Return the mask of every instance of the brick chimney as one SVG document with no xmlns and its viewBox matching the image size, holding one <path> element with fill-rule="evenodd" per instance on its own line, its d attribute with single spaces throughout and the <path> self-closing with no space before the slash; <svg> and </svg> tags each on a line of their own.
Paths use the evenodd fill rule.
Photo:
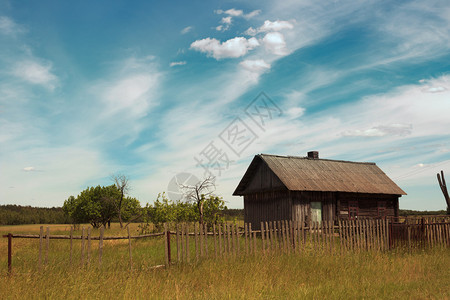
<svg viewBox="0 0 450 300">
<path fill-rule="evenodd" d="M 310 159 L 319 159 L 319 152 L 317 151 L 310 151 L 308 152 L 307 153 L 307 157 Z"/>
</svg>

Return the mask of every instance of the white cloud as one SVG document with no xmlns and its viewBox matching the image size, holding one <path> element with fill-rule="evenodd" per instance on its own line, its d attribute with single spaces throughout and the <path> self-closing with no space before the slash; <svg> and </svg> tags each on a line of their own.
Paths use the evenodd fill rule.
<svg viewBox="0 0 450 300">
<path fill-rule="evenodd" d="M 253 36 L 257 34 L 258 32 L 257 30 L 252 27 L 248 28 L 244 33 L 247 35 Z"/>
<path fill-rule="evenodd" d="M 259 10 L 255 10 L 247 14 L 244 14 L 243 10 L 238 10 L 233 8 L 225 11 L 223 10 L 215 10 L 216 15 L 217 14 L 224 14 L 228 16 L 221 18 L 221 23 L 226 25 L 219 25 L 214 28 L 218 31 L 227 31 L 230 27 L 232 23 L 233 18 L 236 17 L 242 17 L 248 20 L 258 15 L 261 11 Z"/>
<path fill-rule="evenodd" d="M 247 54 L 251 50 L 260 45 L 256 38 L 247 39 L 243 37 L 236 37 L 226 41 L 221 43 L 221 42 L 214 38 L 207 38 L 193 42 L 190 47 L 190 48 L 203 53 L 207 53 L 208 56 L 211 56 L 218 60 L 224 58 L 235 58 L 243 56 Z"/>
<path fill-rule="evenodd" d="M 373 127 L 368 129 L 362 130 L 349 130 L 342 133 L 343 136 L 354 136 L 375 137 L 381 137 L 389 135 L 402 136 L 406 136 L 412 133 L 412 124 L 390 124 L 388 125 L 381 125 Z"/>
<path fill-rule="evenodd" d="M 185 34 L 191 31 L 193 28 L 192 26 L 188 26 L 186 27 L 181 30 L 181 34 Z"/>
<path fill-rule="evenodd" d="M 262 26 L 257 30 L 260 32 L 279 31 L 286 29 L 292 29 L 295 27 L 294 26 L 291 22 L 285 21 L 281 21 L 279 20 L 272 22 L 268 20 L 266 20 Z"/>
<path fill-rule="evenodd" d="M 170 67 L 177 66 L 185 65 L 188 63 L 185 61 L 180 61 L 176 62 L 172 62 L 170 63 Z"/>
<path fill-rule="evenodd" d="M 115 138 L 122 136 L 127 136 L 132 141 L 145 126 L 141 119 L 147 115 L 151 108 L 157 105 L 157 96 L 159 92 L 159 86 L 162 75 L 157 69 L 153 62 L 154 58 L 150 56 L 142 58 L 132 57 L 117 63 L 109 72 L 114 75 L 93 84 L 89 92 L 88 98 L 98 99 L 101 101 L 95 101 L 90 105 L 97 105 L 93 109 L 101 112 L 93 121 L 90 125 L 92 129 L 102 133 L 102 136 L 107 139 L 108 133 L 114 132 Z"/>
<path fill-rule="evenodd" d="M 30 60 L 26 60 L 18 63 L 14 66 L 13 73 L 15 76 L 34 84 L 42 85 L 50 89 L 54 89 L 57 82 L 57 78 L 51 71 L 52 65 L 49 63 L 42 64 L 36 61 Z"/>
<path fill-rule="evenodd" d="M 233 8 L 231 9 L 229 9 L 223 12 L 224 14 L 228 14 L 228 15 L 236 17 L 239 16 L 243 15 L 243 11 L 241 10 L 237 10 Z"/>
<path fill-rule="evenodd" d="M 27 167 L 23 168 L 23 171 L 29 172 L 37 170 L 33 167 L 31 166 L 29 167 Z"/>
<path fill-rule="evenodd" d="M 252 28 L 254 27 L 249 27 L 244 33 L 248 35 L 253 36 L 259 33 L 264 32 L 275 32 L 287 29 L 292 29 L 295 27 L 294 26 L 291 22 L 287 21 L 279 21 L 281 20 L 274 21 L 266 20 L 263 25 L 256 29 Z"/>
<path fill-rule="evenodd" d="M 255 10 L 251 12 L 245 15 L 244 14 L 244 18 L 249 19 L 254 17 L 260 14 L 261 12 L 261 10 Z"/>
<path fill-rule="evenodd" d="M 230 16 L 226 17 L 223 17 L 221 21 L 221 23 L 226 24 L 224 25 L 220 25 L 216 27 L 216 30 L 219 31 L 227 31 L 229 29 L 232 22 L 232 17 Z"/>
<path fill-rule="evenodd" d="M 304 112 L 305 112 L 305 108 L 301 107 L 291 107 L 285 112 L 287 116 L 289 116 L 291 118 L 298 118 L 302 116 L 303 116 Z"/>
<path fill-rule="evenodd" d="M 257 73 L 261 73 L 266 71 L 270 69 L 271 66 L 263 60 L 261 59 L 257 60 L 245 60 L 240 63 L 241 66 L 245 69 L 249 71 Z"/>
<path fill-rule="evenodd" d="M 426 88 L 423 90 L 424 92 L 435 93 L 445 92 L 447 90 L 443 87 L 441 86 L 438 86 L 434 87 L 430 87 Z"/>
<path fill-rule="evenodd" d="M 136 116 L 140 116 L 145 115 L 150 104 L 150 98 L 151 94 L 156 87 L 158 82 L 158 76 L 156 75 L 143 73 L 139 74 L 131 75 L 116 81 L 104 91 L 103 97 L 109 108 L 109 113 L 115 113 L 125 109 L 133 115 Z"/>
<path fill-rule="evenodd" d="M 269 32 L 264 36 L 263 41 L 266 50 L 270 52 L 271 53 L 282 56 L 286 55 L 290 53 L 286 47 L 286 43 L 283 34 L 282 34 L 278 32 Z"/>
<path fill-rule="evenodd" d="M 233 17 L 242 17 L 248 19 L 252 18 L 260 14 L 261 12 L 261 10 L 254 10 L 247 14 L 244 14 L 243 10 L 238 10 L 233 8 L 225 11 L 223 10 L 216 10 L 215 13 L 218 14 L 226 14 Z"/>
<path fill-rule="evenodd" d="M 16 34 L 24 31 L 24 29 L 16 23 L 10 18 L 5 16 L 0 16 L 0 33 L 7 35 L 14 35 Z"/>
<path fill-rule="evenodd" d="M 227 24 L 231 24 L 232 20 L 231 16 L 227 16 L 229 17 L 224 17 L 221 19 L 221 23 Z"/>
</svg>

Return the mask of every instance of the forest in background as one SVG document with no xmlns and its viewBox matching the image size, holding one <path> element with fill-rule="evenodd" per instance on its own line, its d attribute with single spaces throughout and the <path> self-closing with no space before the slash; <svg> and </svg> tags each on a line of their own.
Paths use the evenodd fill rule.
<svg viewBox="0 0 450 300">
<path fill-rule="evenodd" d="M 53 208 L 38 207 L 15 205 L 0 205 L 0 225 L 12 225 L 35 224 L 70 224 L 71 220 L 63 211 L 62 207 L 51 207 Z M 233 219 L 243 220 L 243 209 L 224 209 L 222 213 L 225 220 L 235 220 Z M 143 220 L 138 219 L 134 222 L 140 223 Z"/>
<path fill-rule="evenodd" d="M 12 225 L 35 224 L 70 224 L 71 222 L 70 218 L 66 215 L 61 207 L 54 207 L 50 208 L 15 205 L 0 205 L 0 225 Z M 244 213 L 243 209 L 226 209 L 222 211 L 222 213 L 225 220 L 244 220 Z M 400 209 L 400 216 L 415 215 L 446 215 L 446 210 L 432 211 L 426 211 L 404 210 Z M 134 222 L 142 222 L 139 219 Z"/>
</svg>

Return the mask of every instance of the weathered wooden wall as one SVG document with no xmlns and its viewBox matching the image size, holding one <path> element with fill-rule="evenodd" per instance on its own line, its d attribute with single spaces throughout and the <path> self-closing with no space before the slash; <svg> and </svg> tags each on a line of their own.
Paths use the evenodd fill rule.
<svg viewBox="0 0 450 300">
<path fill-rule="evenodd" d="M 243 193 L 248 193 L 265 191 L 282 190 L 286 190 L 286 187 L 267 165 L 267 164 L 263 163 L 259 165 L 252 179 Z"/>
<path fill-rule="evenodd" d="M 254 229 L 259 229 L 261 221 L 268 221 L 289 220 L 291 216 L 292 207 L 288 191 L 281 191 L 275 192 L 261 192 L 244 195 L 244 219 L 246 223 L 251 223 Z"/>
<path fill-rule="evenodd" d="M 349 201 L 356 201 L 358 205 L 358 217 L 365 218 L 369 217 L 374 218 L 379 217 L 378 212 L 378 206 L 379 202 L 385 202 L 386 206 L 386 216 L 398 216 L 398 195 L 371 194 L 345 193 L 339 193 L 337 196 L 337 200 L 339 204 L 337 208 L 337 215 L 342 219 L 348 219 Z"/>
<path fill-rule="evenodd" d="M 322 202 L 322 220 L 327 221 L 333 221 L 335 218 L 336 204 L 335 197 L 336 199 L 335 193 L 329 192 L 310 192 L 305 191 L 301 192 L 291 192 L 291 196 L 293 205 L 292 212 L 292 219 L 296 221 L 301 221 L 307 223 L 311 221 L 311 213 L 310 202 Z"/>
</svg>

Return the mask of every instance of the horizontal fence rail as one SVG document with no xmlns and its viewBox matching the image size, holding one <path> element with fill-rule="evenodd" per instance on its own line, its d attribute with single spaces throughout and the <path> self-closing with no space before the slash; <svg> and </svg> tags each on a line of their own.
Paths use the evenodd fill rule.
<svg viewBox="0 0 450 300">
<path fill-rule="evenodd" d="M 13 238 L 34 239 L 39 239 L 39 267 L 48 264 L 49 245 L 51 239 L 70 240 L 69 260 L 72 264 L 74 251 L 73 240 L 81 240 L 80 259 L 80 266 L 88 265 L 91 261 L 92 241 L 98 241 L 98 260 L 101 267 L 104 247 L 102 241 L 111 240 L 128 240 L 129 269 L 133 270 L 132 247 L 131 241 L 135 239 L 163 237 L 165 257 L 164 264 L 154 267 L 169 266 L 174 263 L 191 263 L 207 257 L 241 256 L 262 253 L 278 252 L 285 253 L 301 253 L 309 255 L 325 254 L 330 255 L 337 255 L 352 251 L 356 252 L 365 251 L 386 251 L 396 249 L 402 249 L 411 250 L 415 248 L 450 247 L 450 217 L 445 216 L 426 218 L 404 218 L 368 219 L 328 221 L 306 223 L 294 221 L 268 221 L 259 223 L 258 230 L 254 230 L 251 223 L 244 223 L 242 227 L 235 223 L 202 224 L 194 223 L 164 224 L 163 232 L 132 236 L 127 226 L 127 236 L 105 236 L 103 226 L 100 230 L 98 236 L 93 236 L 90 228 L 82 228 L 81 235 L 74 235 L 72 226 L 68 235 L 50 235 L 50 227 L 40 229 L 40 234 L 11 234 L 4 235 L 8 240 L 8 273 L 12 271 L 12 242 Z"/>
</svg>

